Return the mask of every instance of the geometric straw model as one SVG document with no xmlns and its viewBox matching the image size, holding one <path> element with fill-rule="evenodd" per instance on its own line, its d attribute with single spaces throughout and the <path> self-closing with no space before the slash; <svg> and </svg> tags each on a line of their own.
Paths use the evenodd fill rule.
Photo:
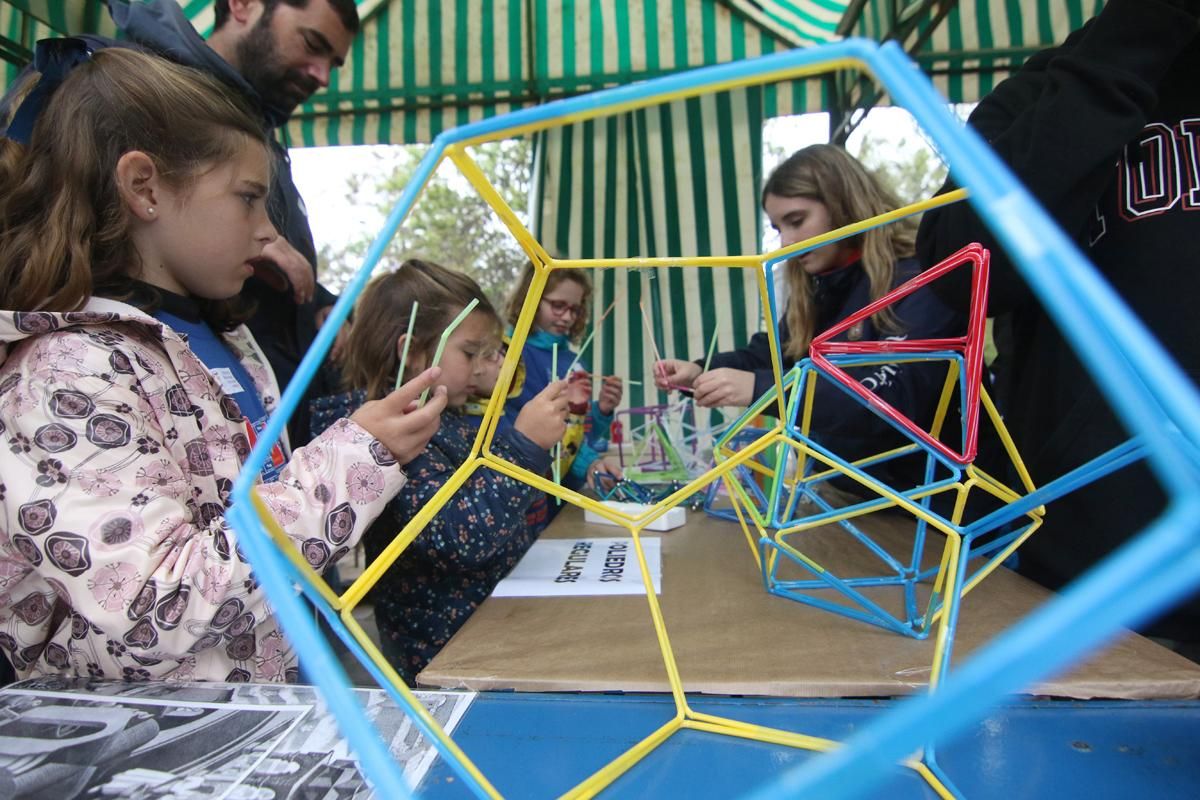
<svg viewBox="0 0 1200 800">
<path fill-rule="evenodd" d="M 1192 551 L 1200 513 L 1200 399 L 1182 373 L 986 146 L 949 114 L 936 92 L 897 45 L 851 39 L 834 44 L 704 68 L 529 108 L 444 132 L 435 140 L 291 381 L 234 486 L 228 516 L 278 616 L 380 796 L 409 797 L 401 771 L 358 704 L 336 658 L 293 588 L 297 585 L 358 659 L 411 717 L 469 788 L 479 797 L 499 797 L 495 788 L 415 700 L 351 615 L 365 593 L 477 468 L 490 468 L 604 516 L 631 532 L 646 587 L 651 586 L 640 538 L 641 530 L 683 500 L 776 445 L 800 441 L 788 423 L 776 328 L 769 323 L 778 423 L 636 518 L 616 511 L 496 456 L 490 448 L 523 345 L 550 272 L 561 268 L 720 267 L 755 269 L 763 308 L 772 307 L 765 270 L 769 265 L 880 223 L 961 199 L 966 194 L 1078 350 L 1125 423 L 1138 437 L 1104 465 L 1109 470 L 1144 456 L 1172 501 L 1162 518 L 1120 557 L 1081 581 L 1085 586 L 1057 598 L 943 680 L 936 691 L 902 703 L 842 746 L 829 740 L 700 713 L 690 709 L 654 591 L 645 594 L 676 707 L 674 716 L 593 776 L 582 776 L 566 797 L 592 797 L 676 732 L 687 729 L 824 752 L 760 791 L 761 796 L 843 797 L 864 789 L 899 764 L 918 773 L 941 798 L 954 795 L 935 765 L 918 756 L 926 744 L 978 718 L 1001 697 L 1079 658 L 1117 629 L 1151 613 L 1200 580 L 1200 558 Z M 471 146 L 717 92 L 790 80 L 841 69 L 857 69 L 875 76 L 896 104 L 908 109 L 942 153 L 962 190 L 763 255 L 620 259 L 553 259 L 510 209 L 467 153 Z M 449 158 L 489 204 L 534 264 L 534 277 L 470 457 L 357 581 L 339 596 L 315 573 L 254 492 L 256 476 L 295 408 L 385 249 L 442 158 Z M 977 522 L 991 529 L 1025 516 L 1071 488 L 1068 476 L 1040 487 Z M 945 630 L 946 613 L 931 623 Z M 831 365 L 849 356 L 829 354 Z"/>
<path fill-rule="evenodd" d="M 768 500 L 744 470 L 724 476 L 735 514 L 752 542 L 748 521 L 758 532 L 755 555 L 769 592 L 915 638 L 926 638 L 940 615 L 958 616 L 952 605 L 1006 559 L 1040 526 L 1043 509 L 1029 510 L 1020 523 L 977 544 L 979 537 L 994 533 L 996 525 L 964 524 L 967 502 L 974 489 L 992 496 L 991 508 L 1016 501 L 1022 496 L 974 465 L 981 403 L 1027 492 L 1035 490 L 1004 425 L 981 385 L 989 253 L 971 244 L 815 337 L 809 355 L 783 381 L 787 397 L 787 439 L 776 445 L 776 467 L 759 465 L 756 472 L 769 480 Z M 838 341 L 833 338 L 951 271 L 969 266 L 973 269 L 969 319 L 965 336 L 933 340 Z M 863 414 L 874 414 L 907 438 L 909 443 L 850 462 L 820 444 L 819 432 L 811 430 L 816 384 L 824 379 L 840 390 L 833 398 L 860 406 Z M 944 387 L 927 429 L 897 410 L 844 369 L 897 363 L 946 362 Z M 832 531 L 846 547 L 857 544 L 877 560 L 883 574 L 840 576 L 792 542 L 803 535 L 827 535 Z M 878 511 L 900 507 L 915 517 L 915 532 L 906 559 L 885 548 L 853 521 Z M 923 460 L 923 481 L 910 487 L 891 487 L 870 469 L 898 459 Z M 835 509 L 821 494 L 821 488 L 836 478 L 851 480 L 871 498 Z M 951 402 L 958 397 L 960 442 L 957 451 L 941 440 Z M 897 616 L 866 592 L 896 586 L 903 598 L 903 613 Z M 938 645 L 933 672 L 934 683 L 947 664 L 955 626 L 950 623 Z M 945 537 L 941 555 L 930 564 L 924 559 L 929 527 Z M 932 581 L 932 593 L 922 611 L 917 605 L 917 584 Z M 753 409 L 732 425 L 729 440 L 754 418 Z M 801 570 L 805 579 L 781 578 L 783 567 Z M 984 557 L 988 559 L 968 577 L 967 562 Z M 736 451 L 718 444 L 718 457 L 727 457 Z M 942 495 L 943 503 L 934 508 L 931 501 Z M 836 522 L 837 528 L 818 530 Z"/>
</svg>

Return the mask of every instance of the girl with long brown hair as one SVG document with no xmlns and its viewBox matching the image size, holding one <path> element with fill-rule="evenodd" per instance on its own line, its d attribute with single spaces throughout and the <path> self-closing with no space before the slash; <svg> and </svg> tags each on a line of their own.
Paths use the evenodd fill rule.
<svg viewBox="0 0 1200 800">
<path fill-rule="evenodd" d="M 26 147 L 9 140 L 0 144 L 0 280 L 5 289 L 0 317 L 0 476 L 0 646 L 20 676 L 53 673 L 132 680 L 159 678 L 246 681 L 295 680 L 297 655 L 279 629 L 223 515 L 234 479 L 279 395 L 270 368 L 232 301 L 266 244 L 277 237 L 265 207 L 271 168 L 261 124 L 241 100 L 213 78 L 136 51 L 112 48 L 92 54 L 82 40 L 39 43 L 40 84 L 21 103 L 42 103 Z M 339 423 L 305 447 L 289 455 L 286 440 L 276 443 L 257 491 L 312 567 L 321 571 L 349 551 L 406 480 L 400 467 L 421 452 L 437 426 L 445 392 L 419 410 L 410 404 L 437 376 L 433 370 Z"/>
<path fill-rule="evenodd" d="M 789 260 L 786 266 L 787 297 L 779 327 L 784 369 L 807 356 L 811 338 L 918 274 L 921 268 L 914 258 L 915 224 L 903 220 L 834 242 Z M 784 247 L 897 208 L 901 203 L 869 172 L 841 147 L 818 143 L 795 152 L 772 172 L 762 190 L 762 206 Z M 748 406 L 774 385 L 767 334 L 758 332 L 744 349 L 714 355 L 706 373 L 700 361 L 663 360 L 655 370 L 658 387 L 690 387 L 699 406 Z M 843 457 L 855 458 L 887 450 L 890 442 L 900 443 L 900 434 L 862 407 L 849 401 L 829 380 L 818 381 L 812 428 L 815 437 Z M 965 311 L 950 310 L 927 287 L 910 295 L 837 337 L 846 340 L 960 337 L 965 329 Z M 889 403 L 919 423 L 929 420 L 940 394 L 946 369 L 934 363 L 898 363 L 847 370 Z"/>
</svg>

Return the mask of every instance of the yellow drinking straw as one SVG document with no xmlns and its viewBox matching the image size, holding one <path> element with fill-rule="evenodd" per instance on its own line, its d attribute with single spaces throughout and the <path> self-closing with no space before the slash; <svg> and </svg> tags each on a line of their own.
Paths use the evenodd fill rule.
<svg viewBox="0 0 1200 800">
<path fill-rule="evenodd" d="M 561 438 L 556 442 L 553 452 L 553 460 L 552 467 L 554 484 L 561 485 L 561 468 L 560 464 L 562 439 Z M 558 380 L 557 372 L 558 352 L 558 345 L 556 341 L 552 345 L 552 354 L 551 377 L 552 382 Z M 555 495 L 556 504 L 561 505 L 561 498 Z"/>
<path fill-rule="evenodd" d="M 565 375 L 569 376 L 587 348 L 591 343 L 598 329 L 600 324 L 613 309 L 617 300 L 614 300 L 601 316 L 593 323 L 593 329 L 580 348 L 574 359 L 565 371 Z"/>
<path fill-rule="evenodd" d="M 399 364 L 399 370 L 396 379 L 394 390 L 398 390 L 403 382 L 406 363 L 410 345 L 412 338 L 415 319 L 418 310 L 419 302 L 414 300 L 412 305 L 404 343 Z"/>
<path fill-rule="evenodd" d="M 639 306 L 656 361 L 656 368 L 658 362 L 662 361 L 661 355 L 658 349 L 654 334 L 653 328 L 647 311 L 643 302 L 639 301 Z"/>
<path fill-rule="evenodd" d="M 429 367 L 434 367 L 438 365 L 443 354 L 444 348 L 448 339 L 455 329 L 460 325 L 479 303 L 478 298 L 471 300 L 451 322 L 444 331 L 440 338 L 433 360 Z M 419 399 L 419 405 L 423 406 L 427 398 L 429 391 L 428 386 L 422 393 Z"/>
</svg>

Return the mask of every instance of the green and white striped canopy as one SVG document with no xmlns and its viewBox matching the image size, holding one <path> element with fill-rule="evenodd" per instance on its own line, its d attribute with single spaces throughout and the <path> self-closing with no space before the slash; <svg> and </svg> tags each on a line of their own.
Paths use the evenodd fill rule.
<svg viewBox="0 0 1200 800">
<path fill-rule="evenodd" d="M 440 130 L 533 103 L 688 68 L 830 41 L 844 35 L 899 39 L 952 101 L 974 101 L 1031 53 L 1059 40 L 1101 8 L 1103 0 L 590 0 L 358 0 L 363 29 L 332 85 L 297 112 L 287 134 L 294 145 L 429 142 Z M 12 78 L 38 38 L 80 32 L 116 34 L 102 0 L 0 0 L 0 54 L 9 62 L 7 77 Z M 764 115 L 823 109 L 839 110 L 855 100 L 855 91 L 845 98 L 846 76 L 832 76 L 813 85 L 764 96 Z M 204 36 L 212 30 L 212 0 L 180 0 L 184 12 Z"/>
<path fill-rule="evenodd" d="M 424 0 L 358 0 L 363 29 L 330 86 L 298 110 L 283 135 L 290 146 L 428 142 L 442 130 L 545 101 L 686 69 L 826 42 L 848 35 L 900 41 L 952 101 L 975 101 L 1033 52 L 1058 41 L 1102 7 L 1103 0 Z M 542 134 L 538 141 L 534 229 L 551 254 L 562 257 L 720 255 L 756 252 L 760 238 L 757 196 L 762 177 L 761 134 L 763 121 L 773 116 L 819 110 L 844 114 L 857 105 L 887 101 L 856 75 L 834 74 L 804 81 L 696 99 Z M 741 344 L 761 323 L 754 277 L 744 271 L 679 269 L 654 273 L 599 271 L 594 313 L 618 299 L 618 307 L 598 334 L 593 355 L 597 368 L 649 381 L 652 350 L 637 306 L 644 298 L 657 328 L 654 338 L 666 356 L 700 357 L 714 328 L 722 350 Z M 0 54 L 8 60 L 10 81 L 38 37 L 78 32 L 116 33 L 101 0 L 0 0 Z M 210 32 L 213 18 L 210 0 L 181 0 L 183 10 L 202 34 Z M 629 399 L 637 405 L 658 400 L 634 386 Z"/>
</svg>

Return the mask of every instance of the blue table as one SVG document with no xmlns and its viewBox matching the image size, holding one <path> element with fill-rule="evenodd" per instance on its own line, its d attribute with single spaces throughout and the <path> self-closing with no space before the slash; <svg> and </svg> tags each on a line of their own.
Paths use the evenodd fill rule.
<svg viewBox="0 0 1200 800">
<path fill-rule="evenodd" d="M 1015 701 L 997 709 L 970 733 L 939 748 L 939 760 L 970 800 L 1033 800 L 1037 798 L 1200 798 L 1200 701 Z M 668 719 L 674 710 L 669 696 L 481 693 L 456 730 L 455 738 L 501 793 L 510 798 L 552 798 L 568 790 Z M 601 795 L 606 798 L 685 797 L 736 798 L 813 755 L 806 752 L 688 731 L 673 737 Z M 690 697 L 694 708 L 755 723 L 841 740 L 888 708 L 894 701 Z M 422 783 L 422 798 L 461 798 L 469 795 L 440 761 Z M 898 768 L 895 779 L 874 796 L 899 799 L 936 797 L 914 773 Z"/>
</svg>

